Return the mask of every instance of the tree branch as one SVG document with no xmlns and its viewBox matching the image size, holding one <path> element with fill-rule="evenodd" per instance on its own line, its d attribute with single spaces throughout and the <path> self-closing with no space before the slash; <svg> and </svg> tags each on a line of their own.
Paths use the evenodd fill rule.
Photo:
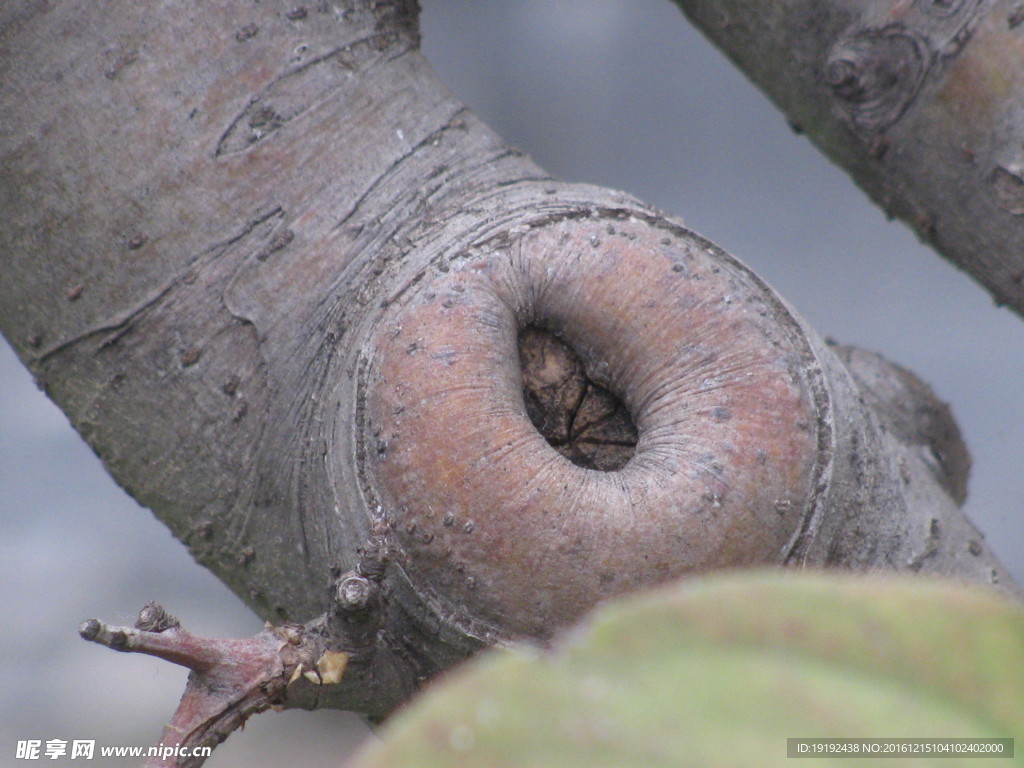
<svg viewBox="0 0 1024 768">
<path fill-rule="evenodd" d="M 1024 34 L 1018 3 L 1001 0 L 930 1 L 858 0 L 822 3 L 811 0 L 787 0 L 768 4 L 735 0 L 675 0 L 690 19 L 776 103 L 796 130 L 803 132 L 891 216 L 904 220 L 923 240 L 982 284 L 998 303 L 1024 315 L 1024 157 L 1020 138 L 1024 133 Z"/>
<path fill-rule="evenodd" d="M 281 1 L 245 4 L 216 0 L 190 16 L 160 3 L 114 0 L 97 13 L 88 0 L 70 0 L 52 7 L 28 5 L 5 39 L 5 55 L 19 63 L 0 84 L 13 128 L 0 136 L 5 216 L 0 226 L 6 280 L 0 282 L 0 327 L 117 479 L 258 613 L 279 626 L 236 647 L 196 638 L 164 620 L 129 631 L 88 624 L 93 638 L 160 653 L 191 665 L 195 682 L 175 726 L 195 744 L 267 704 L 340 707 L 382 718 L 429 678 L 483 647 L 526 638 L 543 641 L 606 597 L 710 569 L 756 565 L 823 566 L 944 573 L 1015 589 L 953 499 L 963 478 L 942 463 L 953 454 L 927 430 L 904 429 L 892 393 L 915 392 L 890 366 L 848 366 L 751 270 L 687 228 L 623 193 L 556 181 L 499 139 L 444 88 L 416 49 L 415 3 L 326 0 L 303 16 Z M 341 682 L 314 686 L 310 680 L 327 650 L 349 655 Z M 339 579 L 326 615 L 322 591 L 328 574 Z M 369 551 L 386 552 L 395 567 L 377 567 Z M 227 701 L 204 693 L 223 683 Z M 921 446 L 940 458 L 938 475 Z M 372 540 L 361 561 L 356 546 Z"/>
</svg>

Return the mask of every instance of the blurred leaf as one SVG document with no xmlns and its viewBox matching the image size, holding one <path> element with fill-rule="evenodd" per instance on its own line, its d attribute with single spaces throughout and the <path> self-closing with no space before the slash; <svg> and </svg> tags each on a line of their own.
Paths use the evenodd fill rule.
<svg viewBox="0 0 1024 768">
<path fill-rule="evenodd" d="M 841 765 L 851 761 L 815 759 L 793 763 L 786 758 L 787 738 L 1024 738 L 1024 609 L 988 591 L 947 582 L 894 576 L 872 577 L 817 573 L 746 573 L 696 579 L 607 605 L 549 651 L 492 651 L 435 684 L 383 729 L 383 740 L 360 755 L 352 768 L 470 767 L 649 768 L 696 766 Z M 884 759 L 884 766 L 963 766 L 969 760 L 922 756 Z M 979 765 L 1023 764 L 1019 751 L 1017 759 L 975 759 Z"/>
</svg>

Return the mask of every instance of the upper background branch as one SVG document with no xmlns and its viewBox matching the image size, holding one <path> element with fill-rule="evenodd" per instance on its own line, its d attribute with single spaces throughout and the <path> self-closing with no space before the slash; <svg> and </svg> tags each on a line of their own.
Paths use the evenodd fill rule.
<svg viewBox="0 0 1024 768">
<path fill-rule="evenodd" d="M 826 3 L 796 0 L 767 4 L 738 1 L 675 0 L 689 16 L 785 112 L 794 128 L 804 132 L 890 215 L 906 221 L 920 237 L 985 286 L 997 302 L 1024 314 L 1024 28 L 1020 4 L 1009 0 L 844 0 Z"/>
</svg>

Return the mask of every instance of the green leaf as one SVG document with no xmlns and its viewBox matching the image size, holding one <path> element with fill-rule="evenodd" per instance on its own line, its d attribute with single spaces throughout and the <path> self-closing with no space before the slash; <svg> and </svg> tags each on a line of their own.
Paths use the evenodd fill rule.
<svg viewBox="0 0 1024 768">
<path fill-rule="evenodd" d="M 371 746 L 356 760 L 354 768 L 485 766 L 650 768 L 694 766 L 851 765 L 850 759 L 788 760 L 786 738 L 1024 738 L 1024 609 L 986 590 L 920 578 L 855 576 L 820 573 L 749 572 L 696 579 L 607 605 L 548 651 L 522 649 L 489 652 L 438 682 L 383 729 L 383 742 Z M 883 766 L 1021 765 L 1022 743 L 1016 759 L 953 759 L 927 755 L 883 760 Z"/>
</svg>

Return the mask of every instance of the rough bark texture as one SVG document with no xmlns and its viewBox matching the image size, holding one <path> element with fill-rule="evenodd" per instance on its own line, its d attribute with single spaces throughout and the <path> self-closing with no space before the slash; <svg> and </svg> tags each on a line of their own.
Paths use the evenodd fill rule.
<svg viewBox="0 0 1024 768">
<path fill-rule="evenodd" d="M 768 563 L 910 569 L 1007 584 L 989 550 L 946 492 L 962 488 L 955 433 L 903 425 L 897 414 L 942 409 L 884 361 L 850 365 L 866 393 L 839 359 L 768 286 L 717 247 L 626 195 L 555 181 L 492 134 L 439 83 L 417 50 L 415 3 L 323 0 L 306 5 L 217 1 L 186 8 L 126 0 L 49 3 L 20 0 L 0 7 L 0 82 L 3 88 L 0 326 L 21 357 L 122 484 L 259 614 L 274 622 L 311 620 L 325 610 L 331 578 L 356 567 L 359 547 L 378 535 L 388 558 L 375 645 L 347 682 L 322 692 L 316 703 L 384 715 L 426 678 L 482 646 L 527 635 L 542 640 L 605 596 L 709 568 Z M 545 385 L 574 378 L 576 393 L 540 398 Z M 557 451 L 559 428 L 572 444 L 574 428 L 591 448 Z M 553 344 L 551 370 L 536 361 L 539 342 Z M 594 445 L 626 447 L 626 463 Z"/>
<path fill-rule="evenodd" d="M 1024 314 L 1024 37 L 1024 12 L 1018 0 L 842 0 L 824 3 L 807 0 L 755 4 L 740 0 L 675 0 L 686 13 L 785 113 L 794 128 L 804 132 L 890 215 L 905 221 L 928 243 L 987 288 L 997 302 Z"/>
</svg>

